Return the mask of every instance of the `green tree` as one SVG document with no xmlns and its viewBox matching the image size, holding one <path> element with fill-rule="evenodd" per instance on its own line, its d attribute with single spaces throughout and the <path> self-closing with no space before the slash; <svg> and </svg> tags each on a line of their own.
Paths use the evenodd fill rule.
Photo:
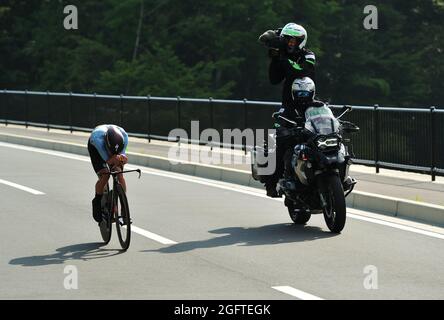
<svg viewBox="0 0 444 320">
<path fill-rule="evenodd" d="M 444 94 L 442 79 L 444 74 L 443 57 L 444 45 L 442 22 L 444 18 L 444 4 L 442 0 L 409 0 L 373 1 L 379 12 L 379 30 L 367 30 L 363 27 L 365 0 L 329 0 L 323 1 L 301 0 L 248 0 L 190 1 L 168 0 L 49 0 L 41 1 L 5 0 L 0 5 L 0 81 L 0 87 L 11 89 L 29 89 L 90 92 L 141 94 L 196 97 L 241 98 L 278 101 L 281 96 L 281 87 L 269 84 L 267 50 L 257 42 L 258 36 L 266 30 L 281 27 L 291 21 L 304 25 L 308 31 L 308 47 L 317 54 L 317 91 L 320 97 L 334 103 L 416 106 L 444 105 Z M 79 30 L 68 30 L 63 29 L 63 8 L 68 4 L 77 5 L 79 12 Z"/>
</svg>

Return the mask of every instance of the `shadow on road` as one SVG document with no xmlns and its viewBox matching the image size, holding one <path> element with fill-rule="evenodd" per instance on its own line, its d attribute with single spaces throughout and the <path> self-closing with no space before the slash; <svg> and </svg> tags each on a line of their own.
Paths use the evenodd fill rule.
<svg viewBox="0 0 444 320">
<path fill-rule="evenodd" d="M 70 260 L 83 260 L 85 261 L 94 259 L 105 258 L 120 254 L 124 251 L 113 249 L 100 249 L 105 243 L 98 242 L 96 243 L 86 243 L 67 246 L 56 249 L 57 253 L 40 256 L 32 256 L 13 259 L 8 263 L 12 265 L 31 266 L 39 266 L 57 264 L 62 264 Z"/>
<path fill-rule="evenodd" d="M 318 227 L 310 226 L 300 226 L 293 224 L 276 224 L 252 228 L 234 227 L 225 228 L 209 231 L 214 234 L 225 234 L 223 236 L 197 241 L 191 241 L 176 244 L 156 250 L 145 250 L 144 252 L 178 253 L 203 248 L 210 248 L 235 245 L 246 246 L 275 245 L 289 243 L 309 241 L 332 237 L 336 235 L 330 232 L 325 231 Z"/>
</svg>

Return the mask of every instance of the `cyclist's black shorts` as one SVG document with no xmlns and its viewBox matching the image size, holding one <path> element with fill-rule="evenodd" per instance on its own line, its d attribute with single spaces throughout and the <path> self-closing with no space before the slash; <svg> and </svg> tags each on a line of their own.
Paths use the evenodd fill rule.
<svg viewBox="0 0 444 320">
<path fill-rule="evenodd" d="M 88 139 L 88 149 L 91 161 L 93 167 L 95 172 L 97 173 L 103 169 L 107 168 L 107 165 L 105 160 L 103 160 L 98 151 L 90 142 Z"/>
</svg>

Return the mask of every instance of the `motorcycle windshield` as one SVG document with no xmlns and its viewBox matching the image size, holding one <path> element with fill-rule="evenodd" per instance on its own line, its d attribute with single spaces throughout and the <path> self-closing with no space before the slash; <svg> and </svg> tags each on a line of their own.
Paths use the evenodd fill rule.
<svg viewBox="0 0 444 320">
<path fill-rule="evenodd" d="M 335 117 L 329 107 L 325 106 L 319 107 L 312 107 L 307 109 L 305 113 L 306 122 L 305 124 L 305 128 L 315 134 L 326 135 L 339 132 L 339 121 Z"/>
</svg>

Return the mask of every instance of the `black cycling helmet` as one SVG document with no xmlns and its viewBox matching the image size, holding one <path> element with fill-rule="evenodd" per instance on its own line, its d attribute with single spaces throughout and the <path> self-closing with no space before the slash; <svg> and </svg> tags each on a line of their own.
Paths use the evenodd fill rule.
<svg viewBox="0 0 444 320">
<path fill-rule="evenodd" d="M 123 151 L 124 145 L 124 138 L 120 130 L 113 126 L 109 126 L 107 131 L 105 135 L 105 138 L 106 146 L 110 153 L 115 154 L 119 154 Z"/>
</svg>

